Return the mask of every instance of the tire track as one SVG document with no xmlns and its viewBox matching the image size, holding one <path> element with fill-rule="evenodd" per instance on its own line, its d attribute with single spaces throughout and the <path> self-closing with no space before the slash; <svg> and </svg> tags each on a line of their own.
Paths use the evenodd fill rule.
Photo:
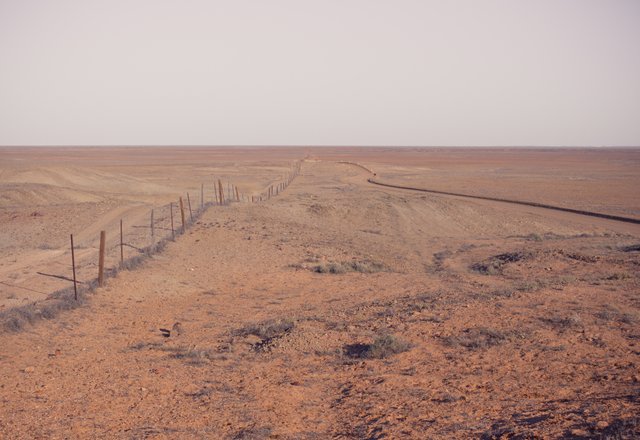
<svg viewBox="0 0 640 440">
<path fill-rule="evenodd" d="M 535 202 L 508 199 L 493 197 L 472 195 L 428 189 L 412 187 L 380 182 L 370 178 L 366 181 L 372 184 L 391 188 L 416 191 L 444 195 L 484 200 L 501 202 L 520 205 L 547 209 L 587 216 L 635 224 L 640 224 L 640 219 L 601 213 L 558 206 L 551 205 Z"/>
</svg>

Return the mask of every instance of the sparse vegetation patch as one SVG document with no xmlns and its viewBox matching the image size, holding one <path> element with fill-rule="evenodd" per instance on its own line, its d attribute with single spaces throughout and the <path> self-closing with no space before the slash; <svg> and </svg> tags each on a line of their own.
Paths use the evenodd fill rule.
<svg viewBox="0 0 640 440">
<path fill-rule="evenodd" d="M 529 258 L 532 254 L 520 251 L 513 252 L 496 255 L 483 262 L 474 263 L 471 267 L 472 270 L 487 275 L 497 275 L 502 273 L 502 269 L 506 264 L 521 261 Z"/>
<path fill-rule="evenodd" d="M 293 321 L 288 319 L 272 319 L 256 323 L 252 323 L 235 331 L 234 336 L 247 337 L 252 335 L 260 338 L 260 341 L 254 344 L 254 348 L 257 352 L 263 350 L 269 346 L 275 340 L 284 336 L 292 331 L 295 325 Z"/>
<path fill-rule="evenodd" d="M 523 338 L 525 333 L 519 332 L 506 332 L 501 330 L 485 327 L 476 327 L 466 329 L 458 335 L 453 335 L 442 338 L 444 344 L 451 347 L 460 346 L 470 349 L 478 349 L 487 348 L 499 345 L 515 337 Z"/>
<path fill-rule="evenodd" d="M 368 273 L 374 273 L 386 270 L 384 265 L 379 263 L 368 261 L 352 261 L 350 262 L 333 262 L 320 264 L 313 267 L 312 270 L 317 273 L 341 274 L 349 272 Z"/>
<path fill-rule="evenodd" d="M 379 335 L 372 344 L 364 344 L 360 343 L 354 344 L 350 344 L 344 347 L 344 352 L 346 356 L 354 358 L 373 359 L 382 359 L 387 358 L 393 355 L 407 351 L 411 348 L 411 344 L 391 334 Z"/>
<path fill-rule="evenodd" d="M 567 316 L 558 316 L 548 317 L 542 318 L 542 321 L 550 325 L 558 330 L 564 331 L 581 325 L 582 324 L 582 320 L 578 314 L 574 314 Z"/>
</svg>

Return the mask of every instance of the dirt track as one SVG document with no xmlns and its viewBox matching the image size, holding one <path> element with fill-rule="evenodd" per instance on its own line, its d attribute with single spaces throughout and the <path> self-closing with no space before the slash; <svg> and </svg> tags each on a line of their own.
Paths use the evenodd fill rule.
<svg viewBox="0 0 640 440">
<path fill-rule="evenodd" d="M 605 219 L 636 224 L 640 224 L 640 219 L 619 216 L 582 210 L 578 210 L 565 207 L 556 206 L 539 203 L 520 200 L 514 200 L 491 197 L 456 193 L 428 189 L 411 187 L 384 182 L 380 182 L 370 178 L 366 180 L 373 184 L 392 188 L 429 193 L 476 199 L 493 201 L 548 209 L 581 215 Z"/>
<path fill-rule="evenodd" d="M 125 272 L 97 292 L 89 305 L 21 333 L 7 334 L 1 351 L 0 433 L 8 438 L 223 438 L 233 439 L 398 438 L 461 438 L 508 435 L 551 437 L 601 435 L 619 432 L 638 433 L 640 404 L 639 302 L 638 251 L 629 250 L 640 241 L 638 226 L 530 208 L 380 188 L 366 184 L 364 171 L 345 164 L 308 160 L 300 177 L 281 195 L 264 204 L 234 206 L 208 210 L 195 227 L 138 271 Z M 380 352 L 369 350 L 386 334 L 393 343 Z M 161 328 L 173 331 L 165 338 Z"/>
</svg>

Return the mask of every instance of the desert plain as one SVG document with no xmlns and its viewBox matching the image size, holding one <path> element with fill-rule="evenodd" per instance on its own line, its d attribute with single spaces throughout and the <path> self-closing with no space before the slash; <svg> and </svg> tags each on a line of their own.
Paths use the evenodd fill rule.
<svg viewBox="0 0 640 440">
<path fill-rule="evenodd" d="M 168 147 L 34 148 L 0 147 L 0 410 L 0 438 L 74 438 L 171 439 L 638 438 L 640 432 L 640 148 L 542 148 Z M 621 221 L 524 205 L 379 186 L 367 179 L 403 186 L 545 204 L 626 218 Z M 112 276 L 95 289 L 99 232 L 107 233 L 106 266 Z M 240 201 L 218 206 L 213 186 L 218 181 L 237 187 Z M 188 198 L 191 207 L 183 234 L 177 210 L 172 238 L 168 207 Z M 79 300 L 72 299 L 69 235 L 75 234 L 77 277 L 82 289 Z M 288 183 L 276 196 L 259 200 L 269 186 Z M 151 236 L 150 211 L 154 209 L 155 233 Z M 119 247 L 121 219 L 126 247 Z M 136 264 L 121 265 L 121 252 Z M 160 241 L 164 245 L 153 253 L 146 251 Z"/>
</svg>

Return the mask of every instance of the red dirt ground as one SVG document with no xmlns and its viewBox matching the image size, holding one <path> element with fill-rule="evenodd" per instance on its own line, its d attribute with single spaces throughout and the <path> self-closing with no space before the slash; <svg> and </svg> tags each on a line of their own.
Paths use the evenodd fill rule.
<svg viewBox="0 0 640 440">
<path fill-rule="evenodd" d="M 529 207 L 380 188 L 367 183 L 364 169 L 336 161 L 362 162 L 387 180 L 416 182 L 444 190 L 465 190 L 583 207 L 617 214 L 638 215 L 637 176 L 639 150 L 508 151 L 344 149 L 299 149 L 197 151 L 189 163 L 179 150 L 163 150 L 150 160 L 145 152 L 72 150 L 77 162 L 67 162 L 70 151 L 54 155 L 64 168 L 79 168 L 93 176 L 111 173 L 92 188 L 86 175 L 81 183 L 44 182 L 42 190 L 72 198 L 63 206 L 44 202 L 36 207 L 47 214 L 33 221 L 44 227 L 70 228 L 85 205 L 85 194 L 112 200 L 103 209 L 110 218 L 131 199 L 145 207 L 171 199 L 180 191 L 197 188 L 218 157 L 215 174 L 233 180 L 247 193 L 258 192 L 285 173 L 293 160 L 305 158 L 300 176 L 280 195 L 264 203 L 211 207 L 187 232 L 136 270 L 120 272 L 79 308 L 4 331 L 0 359 L 0 436 L 6 438 L 224 438 L 228 439 L 537 438 L 634 438 L 640 436 L 640 226 Z M 11 218 L 10 211 L 27 212 L 34 206 L 2 205 L 2 220 L 18 238 L 2 235 L 3 262 L 34 252 L 42 234 L 28 239 L 31 224 Z M 41 165 L 26 151 L 24 168 L 4 165 L 21 157 L 18 151 L 2 151 L 0 184 L 22 186 L 28 179 L 44 181 L 51 165 L 42 154 Z M 119 178 L 151 186 L 148 191 L 118 190 Z M 74 227 L 94 231 L 100 216 Z M 65 229 L 50 250 L 63 252 Z M 565 175 L 598 181 L 581 187 Z"/>
</svg>

